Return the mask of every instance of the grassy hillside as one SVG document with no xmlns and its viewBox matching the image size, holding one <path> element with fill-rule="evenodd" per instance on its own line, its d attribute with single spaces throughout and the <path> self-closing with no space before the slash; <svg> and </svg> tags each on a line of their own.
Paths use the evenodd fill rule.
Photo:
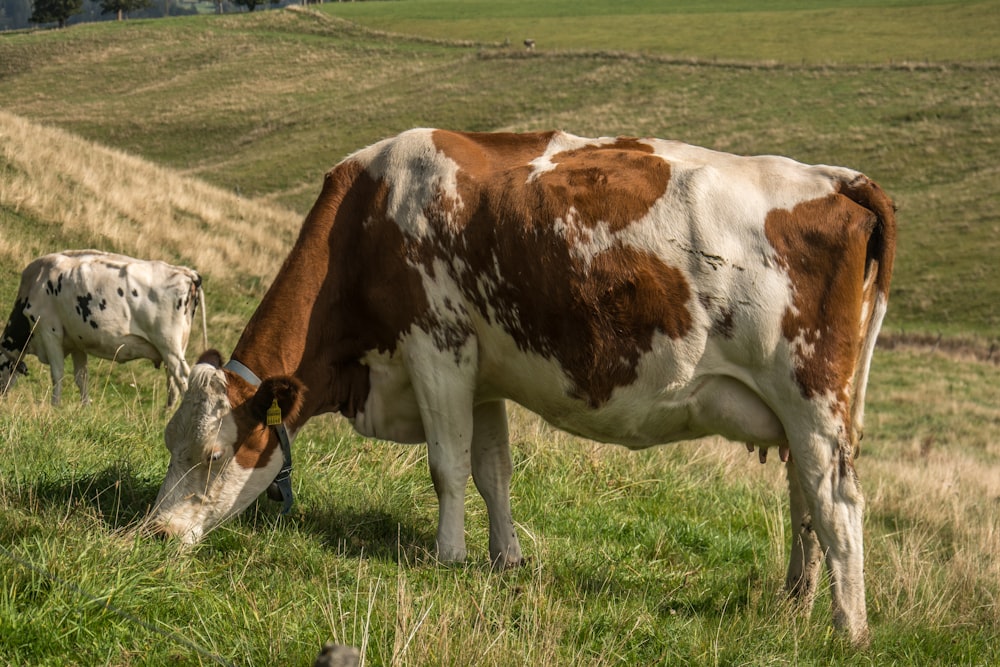
<svg viewBox="0 0 1000 667">
<path fill-rule="evenodd" d="M 527 37 L 535 40 L 537 50 L 621 50 L 707 60 L 773 61 L 793 64 L 918 62 L 997 61 L 1000 51 L 995 35 L 1000 31 L 1000 3 L 953 0 L 873 0 L 796 2 L 789 0 L 742 1 L 654 0 L 547 0 L 541 3 L 534 0 L 408 0 L 404 2 L 359 2 L 326 4 L 322 10 L 374 29 L 438 39 L 461 39 L 488 44 L 508 43 L 519 50 Z"/>
<path fill-rule="evenodd" d="M 873 648 L 856 654 L 830 635 L 829 595 L 821 592 L 812 618 L 801 618 L 782 602 L 781 583 L 787 542 L 783 473 L 775 462 L 762 466 L 741 445 L 714 439 L 638 453 L 590 443 L 556 432 L 520 410 L 513 410 L 514 510 L 530 564 L 499 576 L 488 568 L 485 506 L 470 488 L 467 507 L 470 560 L 463 566 L 440 566 L 432 558 L 436 505 L 424 449 L 363 440 L 331 416 L 312 421 L 296 439 L 295 510 L 285 519 L 264 499 L 192 550 L 144 537 L 139 530 L 165 471 L 163 374 L 144 363 L 92 365 L 94 405 L 82 409 L 68 390 L 62 408 L 50 409 L 47 373 L 30 359 L 32 374 L 4 399 L 0 426 L 0 665 L 306 665 L 326 638 L 362 647 L 366 664 L 428 665 L 791 664 L 994 664 L 1000 657 L 1000 518 L 993 509 L 1000 498 L 1000 387 L 995 366 L 919 350 L 878 351 L 871 387 L 864 455 L 858 463 L 869 498 L 865 537 Z M 229 350 L 286 244 L 283 231 L 295 226 L 290 215 L 129 156 L 0 112 L 5 264 L 16 262 L 46 242 L 112 246 L 127 252 L 141 251 L 199 265 L 209 279 L 212 342 Z M 246 219 L 267 220 L 273 236 L 239 224 Z"/>
<path fill-rule="evenodd" d="M 797 617 L 781 600 L 788 528 L 783 473 L 775 461 L 761 467 L 740 445 L 714 440 L 639 453 L 578 441 L 515 410 L 513 506 L 529 567 L 499 576 L 488 569 L 485 507 L 471 487 L 466 504 L 470 562 L 450 568 L 433 562 L 435 499 L 423 449 L 360 439 L 334 417 L 311 421 L 296 440 L 295 510 L 285 519 L 264 498 L 193 551 L 143 537 L 138 530 L 166 469 L 164 375 L 147 363 L 92 363 L 92 408 L 76 407 L 72 387 L 60 409 L 50 409 L 48 372 L 30 359 L 32 374 L 0 403 L 0 665 L 307 665 L 326 638 L 362 646 L 366 664 L 434 665 L 785 664 L 996 664 L 1000 659 L 1000 407 L 997 366 L 922 348 L 878 350 L 871 382 L 864 454 L 857 464 L 867 492 L 866 545 L 872 648 L 856 655 L 830 635 L 829 594 L 821 592 L 812 618 Z M 900 202 L 901 243 L 889 328 L 977 337 L 987 348 L 1000 323 L 997 150 L 1000 70 L 990 64 L 959 64 L 967 34 L 943 34 L 954 50 L 944 64 L 896 65 L 769 63 L 726 65 L 679 61 L 670 53 L 622 55 L 598 50 L 633 51 L 630 33 L 578 53 L 479 46 L 381 35 L 331 16 L 328 11 L 422 9 L 432 20 L 456 6 L 409 0 L 232 16 L 82 26 L 64 31 L 0 36 L 0 293 L 9 309 L 20 270 L 31 256 L 62 247 L 97 246 L 194 265 L 206 276 L 211 343 L 228 352 L 275 271 L 331 163 L 364 144 L 415 124 L 491 130 L 560 127 L 583 134 L 656 134 L 746 153 L 768 152 L 859 167 L 881 182 Z M 965 4 L 925 6 L 888 2 L 855 2 L 856 8 L 933 16 Z M 805 27 L 813 17 L 775 0 L 754 5 Z M 494 7 L 524 18 L 529 3 L 511 2 Z M 696 4 L 681 3 L 677 19 L 697 20 Z M 485 39 L 456 24 L 448 39 Z M 743 5 L 714 3 L 720 21 Z M 563 5 L 549 0 L 529 5 L 553 13 Z M 578 6 L 594 15 L 597 2 Z"/>
<path fill-rule="evenodd" d="M 1000 284 L 990 272 L 1000 252 L 1000 189 L 995 156 L 1000 127 L 1000 65 L 930 64 L 909 66 L 728 66 L 682 63 L 656 57 L 471 47 L 379 36 L 318 11 L 298 10 L 82 26 L 64 31 L 0 37 L 0 100 L 8 111 L 147 158 L 246 196 L 261 197 L 305 213 L 317 193 L 322 172 L 350 151 L 411 126 L 435 126 L 473 130 L 562 128 L 582 135 L 662 135 L 733 152 L 786 154 L 801 160 L 853 166 L 871 175 L 893 195 L 900 207 L 900 259 L 887 329 L 977 336 L 994 341 L 1000 328 Z M 954 44 L 969 42 L 964 32 L 949 35 Z M 353 3 L 391 8 L 409 3 Z M 922 16 L 920 7 L 893 9 Z M 808 26 L 802 13 L 783 12 Z"/>
</svg>

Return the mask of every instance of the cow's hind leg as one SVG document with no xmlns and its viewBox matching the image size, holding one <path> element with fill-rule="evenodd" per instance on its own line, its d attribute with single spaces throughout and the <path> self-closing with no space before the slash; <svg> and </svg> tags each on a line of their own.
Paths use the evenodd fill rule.
<svg viewBox="0 0 1000 667">
<path fill-rule="evenodd" d="M 183 354 L 171 352 L 161 353 L 164 360 L 165 371 L 167 376 L 167 407 L 172 406 L 176 400 L 186 392 L 188 379 L 190 372 L 190 368 Z"/>
<path fill-rule="evenodd" d="M 74 367 L 74 380 L 80 392 L 82 404 L 86 405 L 90 403 L 88 391 L 88 360 L 86 352 L 75 350 L 71 353 Z"/>
<path fill-rule="evenodd" d="M 800 446 L 791 443 L 798 479 L 812 518 L 812 526 L 825 553 L 831 586 L 834 626 L 845 633 L 854 645 L 864 645 L 868 639 L 863 562 L 863 521 L 864 499 L 853 464 L 853 449 L 850 443 L 837 437 L 816 433 L 800 442 Z M 809 547 L 803 542 L 803 556 Z"/>
<path fill-rule="evenodd" d="M 472 473 L 474 481 L 487 506 L 489 517 L 489 547 L 491 562 L 497 567 L 508 567 L 522 564 L 522 556 L 518 538 L 513 523 L 510 504 L 510 484 L 512 469 L 505 403 L 501 400 L 475 406 L 472 448 Z"/>
<path fill-rule="evenodd" d="M 822 559 L 820 546 L 814 530 L 808 504 L 802 490 L 794 457 L 789 457 L 786 464 L 789 492 L 792 542 L 786 582 L 786 587 L 790 597 L 794 600 L 805 610 L 811 610 L 816 592 Z"/>
</svg>

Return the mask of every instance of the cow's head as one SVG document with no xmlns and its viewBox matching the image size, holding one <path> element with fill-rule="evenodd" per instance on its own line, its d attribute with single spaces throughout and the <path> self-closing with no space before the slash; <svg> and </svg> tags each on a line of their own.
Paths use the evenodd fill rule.
<svg viewBox="0 0 1000 667">
<path fill-rule="evenodd" d="M 28 370 L 26 365 L 19 357 L 17 352 L 12 353 L 5 349 L 0 348 L 0 396 L 4 395 L 8 389 L 13 388 L 16 384 L 19 375 L 28 375 Z"/>
<path fill-rule="evenodd" d="M 19 375 L 28 375 L 28 370 L 22 360 L 25 352 L 28 348 L 37 319 L 33 316 L 29 319 L 25 312 L 31 309 L 31 305 L 26 298 L 19 298 L 15 303 L 0 338 L 0 397 L 15 385 Z"/>
<path fill-rule="evenodd" d="M 282 466 L 282 454 L 274 429 L 267 425 L 267 411 L 276 401 L 285 423 L 293 422 L 301 407 L 304 389 L 299 381 L 289 376 L 268 377 L 257 388 L 237 375 L 222 368 L 219 353 L 212 351 L 203 355 L 190 374 L 189 386 L 178 409 L 165 428 L 165 444 L 170 453 L 170 463 L 150 518 L 151 525 L 158 533 L 179 537 L 184 543 L 195 543 L 224 520 L 244 510 L 275 478 Z"/>
</svg>

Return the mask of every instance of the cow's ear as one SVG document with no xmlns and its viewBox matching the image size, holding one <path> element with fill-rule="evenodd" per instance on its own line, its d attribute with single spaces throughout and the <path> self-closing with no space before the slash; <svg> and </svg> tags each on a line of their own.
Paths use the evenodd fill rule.
<svg viewBox="0 0 1000 667">
<path fill-rule="evenodd" d="M 220 368 L 223 363 L 221 353 L 215 349 L 209 349 L 202 353 L 198 358 L 196 363 L 200 364 L 203 363 L 211 365 L 216 368 Z"/>
<path fill-rule="evenodd" d="M 305 386 L 298 380 L 290 376 L 274 376 L 263 381 L 250 402 L 251 412 L 255 419 L 265 424 L 269 423 L 269 415 L 274 420 L 287 423 L 296 419 L 304 401 Z"/>
</svg>

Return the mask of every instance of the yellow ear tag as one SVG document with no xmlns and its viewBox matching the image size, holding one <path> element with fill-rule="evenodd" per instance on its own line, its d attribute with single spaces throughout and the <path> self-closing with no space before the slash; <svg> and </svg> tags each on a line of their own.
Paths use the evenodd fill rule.
<svg viewBox="0 0 1000 667">
<path fill-rule="evenodd" d="M 274 399 L 270 407 L 268 408 L 267 413 L 266 422 L 268 426 L 275 426 L 281 424 L 282 420 L 282 413 L 276 399 Z"/>
</svg>

